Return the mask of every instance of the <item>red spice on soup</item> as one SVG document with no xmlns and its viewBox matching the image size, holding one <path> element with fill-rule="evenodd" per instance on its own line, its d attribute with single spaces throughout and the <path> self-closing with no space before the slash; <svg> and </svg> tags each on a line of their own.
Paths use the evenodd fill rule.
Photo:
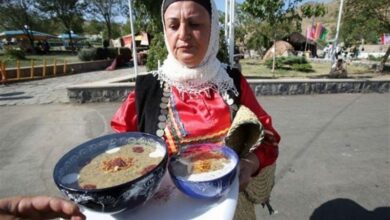
<svg viewBox="0 0 390 220">
<path fill-rule="evenodd" d="M 106 152 L 92 159 L 91 162 L 84 166 L 80 171 L 79 181 L 78 182 L 80 187 L 86 189 L 95 189 L 105 188 L 122 184 L 135 179 L 151 171 L 155 166 L 161 162 L 162 157 L 152 157 L 149 155 L 156 150 L 156 146 L 147 146 L 133 145 L 129 144 L 118 148 L 120 150 Z"/>
</svg>

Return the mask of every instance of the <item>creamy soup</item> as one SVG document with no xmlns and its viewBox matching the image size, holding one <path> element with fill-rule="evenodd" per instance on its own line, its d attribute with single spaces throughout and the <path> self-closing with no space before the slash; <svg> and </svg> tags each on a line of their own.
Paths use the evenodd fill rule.
<svg viewBox="0 0 390 220">
<path fill-rule="evenodd" d="M 205 181 L 217 178 L 222 176 L 230 172 L 234 168 L 235 164 L 232 160 L 219 151 L 215 151 L 211 150 L 211 151 L 195 153 L 188 154 L 184 154 L 173 166 L 174 172 L 179 176 L 190 181 Z"/>
<path fill-rule="evenodd" d="M 122 184 L 135 179 L 145 174 L 153 169 L 161 162 L 163 157 L 160 155 L 156 155 L 157 147 L 150 146 L 132 145 L 131 144 L 121 147 L 115 148 L 100 155 L 91 160 L 88 164 L 81 169 L 78 182 L 80 187 L 86 189 L 96 189 L 105 188 Z"/>
</svg>

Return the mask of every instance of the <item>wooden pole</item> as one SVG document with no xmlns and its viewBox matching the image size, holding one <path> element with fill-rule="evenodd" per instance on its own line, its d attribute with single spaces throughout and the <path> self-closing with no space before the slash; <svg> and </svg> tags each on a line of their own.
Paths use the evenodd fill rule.
<svg viewBox="0 0 390 220">
<path fill-rule="evenodd" d="M 35 78 L 34 77 L 34 60 L 31 60 L 30 76 L 31 79 Z"/>
<path fill-rule="evenodd" d="M 6 82 L 7 80 L 6 65 L 5 63 L 1 63 L 0 70 L 2 77 L 2 82 Z"/>
<path fill-rule="evenodd" d="M 58 60 L 54 59 L 53 64 L 53 73 L 55 77 L 57 73 L 57 61 Z"/>
<path fill-rule="evenodd" d="M 46 57 L 43 61 L 43 69 L 42 73 L 43 77 L 46 77 L 46 73 L 47 63 Z"/>
<path fill-rule="evenodd" d="M 18 81 L 20 78 L 20 61 L 18 60 L 17 59 L 16 64 L 17 76 L 16 77 Z"/>
<path fill-rule="evenodd" d="M 63 73 L 66 74 L 67 70 L 67 62 L 65 58 L 64 60 Z"/>
</svg>

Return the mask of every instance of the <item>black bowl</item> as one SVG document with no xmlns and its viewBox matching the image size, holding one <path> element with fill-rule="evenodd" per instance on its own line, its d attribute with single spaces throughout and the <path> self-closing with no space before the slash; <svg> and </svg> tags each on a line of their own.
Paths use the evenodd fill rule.
<svg viewBox="0 0 390 220">
<path fill-rule="evenodd" d="M 146 202 L 156 191 L 166 171 L 168 158 L 168 154 L 165 142 L 161 138 L 149 134 L 134 132 L 112 134 L 104 136 L 91 140 L 76 147 L 64 155 L 57 163 L 54 169 L 53 175 L 55 183 L 62 193 L 71 200 L 85 207 L 94 211 L 110 213 L 119 212 L 128 209 L 132 209 L 138 207 Z M 80 170 L 95 157 L 109 150 L 125 145 L 131 143 L 148 146 L 149 145 L 155 146 L 159 155 L 163 156 L 162 161 L 154 168 L 145 174 L 131 181 L 118 185 L 106 188 L 98 189 L 84 189 L 79 186 L 77 181 Z"/>
</svg>

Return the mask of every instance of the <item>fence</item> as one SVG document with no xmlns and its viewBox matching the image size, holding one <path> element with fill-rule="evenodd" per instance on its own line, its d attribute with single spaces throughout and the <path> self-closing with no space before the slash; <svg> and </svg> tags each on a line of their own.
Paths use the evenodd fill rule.
<svg viewBox="0 0 390 220">
<path fill-rule="evenodd" d="M 15 68 L 8 68 L 6 64 L 0 61 L 0 83 L 7 83 L 18 82 L 23 81 L 41 79 L 50 77 L 61 76 L 79 73 L 100 70 L 104 70 L 107 66 L 111 64 L 112 60 L 104 60 L 87 62 L 77 63 L 69 63 L 65 60 L 60 60 L 54 59 L 51 65 L 47 65 L 48 61 L 43 59 L 43 65 L 35 66 L 35 62 L 32 60 L 29 67 L 20 67 L 20 62 L 17 60 Z"/>
</svg>

